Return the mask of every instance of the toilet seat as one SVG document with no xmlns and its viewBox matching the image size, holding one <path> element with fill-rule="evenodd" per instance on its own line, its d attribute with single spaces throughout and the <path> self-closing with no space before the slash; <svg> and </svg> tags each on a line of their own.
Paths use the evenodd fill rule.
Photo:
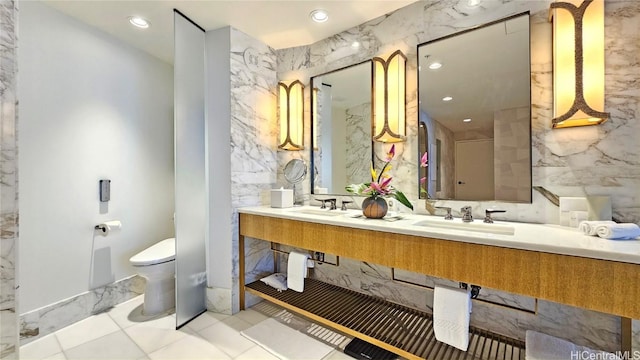
<svg viewBox="0 0 640 360">
<path fill-rule="evenodd" d="M 135 255 L 130 258 L 130 263 L 134 266 L 145 266 L 154 265 L 170 261 L 175 260 L 175 238 L 169 238 L 159 242 Z"/>
</svg>

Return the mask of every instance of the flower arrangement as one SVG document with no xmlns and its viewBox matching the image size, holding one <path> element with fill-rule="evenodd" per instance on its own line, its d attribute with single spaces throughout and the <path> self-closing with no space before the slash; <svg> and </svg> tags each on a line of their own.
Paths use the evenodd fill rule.
<svg viewBox="0 0 640 360">
<path fill-rule="evenodd" d="M 371 166 L 371 181 L 366 183 L 352 184 L 346 187 L 347 191 L 354 194 L 367 196 L 376 200 L 379 197 L 389 196 L 393 197 L 405 206 L 413 210 L 413 206 L 402 192 L 391 185 L 392 178 L 389 174 L 389 170 L 391 169 L 391 162 L 395 155 L 395 143 L 391 148 L 386 157 L 385 162 L 379 174 L 376 171 L 373 167 L 373 163 Z"/>
<path fill-rule="evenodd" d="M 427 187 L 426 183 L 427 177 L 425 176 L 420 179 L 420 195 L 424 194 L 426 195 L 426 199 L 430 199 L 430 196 Z M 426 151 L 422 156 L 420 162 L 420 167 L 427 168 L 428 166 L 428 154 Z"/>
</svg>

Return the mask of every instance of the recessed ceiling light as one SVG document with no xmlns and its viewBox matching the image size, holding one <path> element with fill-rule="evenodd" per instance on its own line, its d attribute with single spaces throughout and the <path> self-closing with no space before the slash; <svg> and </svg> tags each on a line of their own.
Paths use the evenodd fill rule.
<svg viewBox="0 0 640 360">
<path fill-rule="evenodd" d="M 442 101 L 446 101 L 445 102 L 453 100 L 454 99 L 450 96 L 446 96 L 442 98 Z"/>
<path fill-rule="evenodd" d="M 468 0 L 468 6 L 475 7 L 473 6 L 478 6 L 481 2 L 481 0 Z"/>
<path fill-rule="evenodd" d="M 319 9 L 315 9 L 317 10 L 313 10 L 310 14 L 311 19 L 316 22 L 320 23 L 324 22 L 328 20 L 328 14 L 325 10 Z"/>
<path fill-rule="evenodd" d="M 129 22 L 133 25 L 139 28 L 144 29 L 149 28 L 150 24 L 150 22 L 143 18 L 136 16 L 132 16 L 130 17 L 129 18 Z"/>
<path fill-rule="evenodd" d="M 434 70 L 438 69 L 442 67 L 442 64 L 438 62 L 434 62 L 429 65 L 429 69 Z"/>
<path fill-rule="evenodd" d="M 360 47 L 360 43 L 358 41 L 354 41 L 351 45 L 352 48 L 357 49 Z"/>
<path fill-rule="evenodd" d="M 463 122 L 471 122 L 471 118 L 465 118 L 467 119 L 463 119 Z"/>
</svg>

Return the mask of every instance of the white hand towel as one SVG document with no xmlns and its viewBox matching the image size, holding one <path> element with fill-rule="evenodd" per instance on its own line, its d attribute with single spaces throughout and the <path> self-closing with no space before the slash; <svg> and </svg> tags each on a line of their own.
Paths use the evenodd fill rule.
<svg viewBox="0 0 640 360">
<path fill-rule="evenodd" d="M 455 347 L 466 352 L 469 342 L 469 328 L 471 305 L 471 301 L 470 294 L 468 290 L 439 286 L 435 286 L 434 291 L 433 312 L 434 332 L 437 340 Z"/>
<path fill-rule="evenodd" d="M 581 221 L 579 224 L 579 229 L 586 235 L 596 236 L 596 228 L 598 225 L 615 224 L 617 224 L 615 222 L 611 221 Z"/>
<path fill-rule="evenodd" d="M 538 332 L 527 330 L 525 344 L 526 344 L 525 357 L 528 360 L 558 360 L 578 358 L 585 359 L 620 359 L 617 355 L 576 345 L 568 341 Z"/>
<path fill-rule="evenodd" d="M 638 225 L 631 223 L 623 223 L 619 224 L 608 224 L 600 225 L 596 226 L 596 232 L 599 237 L 607 239 L 634 239 L 640 236 L 640 228 Z"/>
<path fill-rule="evenodd" d="M 307 254 L 291 251 L 288 256 L 287 269 L 287 284 L 288 288 L 294 290 L 298 292 L 303 292 L 304 288 L 304 280 L 307 276 L 307 260 L 311 257 Z"/>
</svg>

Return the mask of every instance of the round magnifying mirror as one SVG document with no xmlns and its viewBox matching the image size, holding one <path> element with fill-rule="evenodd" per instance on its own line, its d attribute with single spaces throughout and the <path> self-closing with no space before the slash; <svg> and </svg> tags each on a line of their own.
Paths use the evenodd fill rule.
<svg viewBox="0 0 640 360">
<path fill-rule="evenodd" d="M 285 166 L 283 171 L 284 175 L 286 181 L 293 185 L 294 199 L 294 204 L 298 205 L 297 196 L 296 185 L 305 179 L 307 173 L 307 169 L 306 165 L 304 161 L 299 159 L 291 159 Z"/>
<path fill-rule="evenodd" d="M 284 168 L 284 176 L 287 181 L 291 184 L 296 184 L 301 182 L 305 178 L 307 173 L 307 169 L 305 164 L 303 160 L 297 159 L 293 159 L 286 164 Z"/>
</svg>

